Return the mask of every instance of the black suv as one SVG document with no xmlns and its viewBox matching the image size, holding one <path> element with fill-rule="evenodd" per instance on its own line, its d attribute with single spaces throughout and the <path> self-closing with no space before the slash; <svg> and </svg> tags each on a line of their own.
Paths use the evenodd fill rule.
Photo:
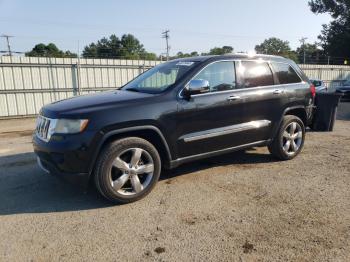
<svg viewBox="0 0 350 262">
<path fill-rule="evenodd" d="M 100 193 L 109 200 L 121 203 L 131 202 L 140 199 L 149 193 L 158 181 L 162 168 L 173 168 L 183 163 L 255 146 L 268 146 L 269 151 L 276 157 L 282 160 L 292 159 L 302 150 L 305 134 L 305 128 L 311 121 L 315 89 L 306 76 L 294 62 L 281 57 L 257 55 L 252 56 L 238 55 L 195 57 L 170 61 L 159 65 L 147 71 L 118 90 L 72 98 L 50 104 L 43 107 L 37 121 L 37 128 L 33 138 L 34 150 L 38 157 L 38 164 L 46 171 L 73 180 L 79 181 L 85 185 L 92 179 Z"/>
</svg>

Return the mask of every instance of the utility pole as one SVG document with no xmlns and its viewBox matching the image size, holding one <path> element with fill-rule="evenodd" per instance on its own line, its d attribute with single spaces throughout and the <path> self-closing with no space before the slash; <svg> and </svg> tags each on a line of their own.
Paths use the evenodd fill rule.
<svg viewBox="0 0 350 262">
<path fill-rule="evenodd" d="M 3 34 L 2 36 L 1 34 L 1 37 L 6 38 L 7 45 L 8 49 L 9 56 L 13 56 L 12 55 L 10 44 L 9 38 L 14 37 L 12 36 Z"/>
<path fill-rule="evenodd" d="M 80 56 L 80 42 L 78 39 L 77 55 L 77 87 L 78 95 L 81 95 L 81 79 L 80 81 L 81 72 L 80 67 L 81 69 Z"/>
<path fill-rule="evenodd" d="M 299 41 L 301 42 L 303 50 L 303 59 L 305 65 L 306 63 L 306 53 L 305 46 L 306 40 L 309 38 L 305 37 L 302 37 Z"/>
<path fill-rule="evenodd" d="M 169 33 L 170 31 L 168 30 L 164 30 L 166 31 L 162 32 L 162 38 L 165 38 L 166 42 L 166 50 L 167 62 L 169 59 L 169 55 L 170 47 L 168 41 L 169 37 L 170 39 Z"/>
</svg>

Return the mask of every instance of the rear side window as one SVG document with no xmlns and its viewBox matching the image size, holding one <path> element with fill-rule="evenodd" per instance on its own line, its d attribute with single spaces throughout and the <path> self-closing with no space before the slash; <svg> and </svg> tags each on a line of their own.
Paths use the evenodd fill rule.
<svg viewBox="0 0 350 262">
<path fill-rule="evenodd" d="M 254 61 L 238 61 L 237 64 L 237 83 L 239 88 L 250 88 L 254 87 L 263 86 L 274 85 L 274 81 L 273 77 L 272 72 L 269 66 L 266 62 Z"/>
<path fill-rule="evenodd" d="M 300 83 L 301 81 L 300 77 L 299 77 L 295 71 L 290 65 L 283 63 L 273 63 L 275 62 L 271 63 L 276 75 L 278 79 L 280 84 L 285 84 Z"/>
</svg>

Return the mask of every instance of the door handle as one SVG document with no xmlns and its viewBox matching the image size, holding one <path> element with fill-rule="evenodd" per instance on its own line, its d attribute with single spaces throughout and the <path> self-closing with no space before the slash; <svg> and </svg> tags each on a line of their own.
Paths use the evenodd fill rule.
<svg viewBox="0 0 350 262">
<path fill-rule="evenodd" d="M 277 90 L 279 89 L 275 90 L 274 89 L 273 94 L 279 95 L 277 94 L 282 94 L 283 92 L 283 90 Z"/>
<path fill-rule="evenodd" d="M 233 101 L 238 100 L 242 97 L 238 96 L 230 96 L 226 99 L 229 101 Z"/>
</svg>

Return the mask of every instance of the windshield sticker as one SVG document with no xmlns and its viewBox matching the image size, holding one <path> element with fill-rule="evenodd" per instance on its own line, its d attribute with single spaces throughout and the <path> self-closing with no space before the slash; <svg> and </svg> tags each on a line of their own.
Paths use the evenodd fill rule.
<svg viewBox="0 0 350 262">
<path fill-rule="evenodd" d="M 193 62 L 179 62 L 175 65 L 180 66 L 191 66 L 195 63 Z"/>
</svg>

